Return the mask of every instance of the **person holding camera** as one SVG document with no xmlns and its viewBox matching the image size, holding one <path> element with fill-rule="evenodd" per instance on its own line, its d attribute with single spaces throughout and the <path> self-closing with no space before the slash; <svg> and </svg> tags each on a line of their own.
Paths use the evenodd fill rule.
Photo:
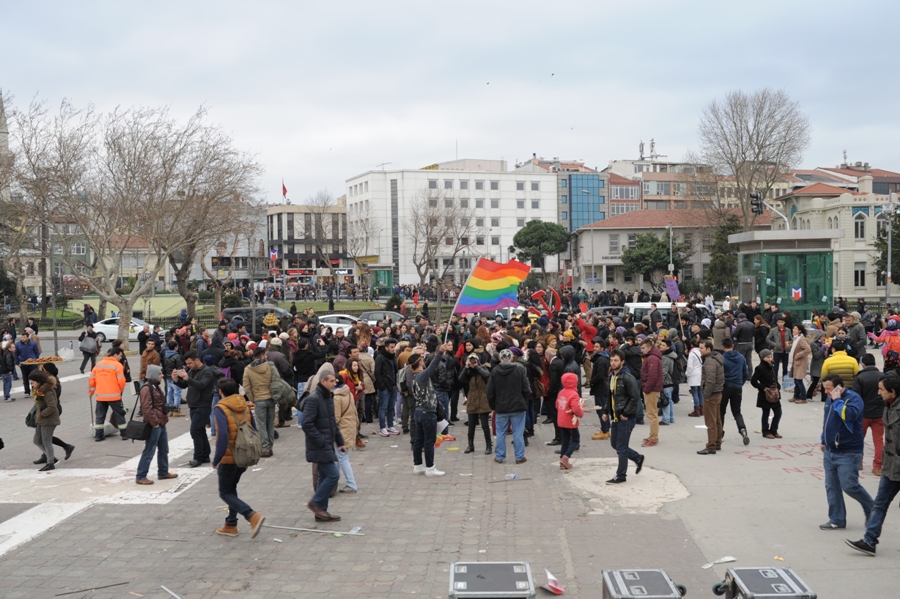
<svg viewBox="0 0 900 599">
<path fill-rule="evenodd" d="M 463 388 L 466 399 L 466 410 L 468 417 L 468 445 L 463 453 L 474 453 L 474 441 L 476 429 L 479 422 L 484 433 L 486 445 L 484 455 L 491 455 L 493 451 L 490 424 L 490 415 L 491 411 L 487 397 L 487 383 L 490 378 L 490 373 L 480 362 L 477 353 L 471 353 L 467 357 L 463 367 L 460 372 L 458 379 Z"/>
</svg>

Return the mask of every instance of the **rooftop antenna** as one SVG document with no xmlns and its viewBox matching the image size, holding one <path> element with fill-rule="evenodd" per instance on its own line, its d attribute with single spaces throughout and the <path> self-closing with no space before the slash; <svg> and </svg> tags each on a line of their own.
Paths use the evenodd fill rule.
<svg viewBox="0 0 900 599">
<path fill-rule="evenodd" d="M 383 162 L 380 164 L 375 166 L 377 167 L 376 168 L 381 166 L 383 173 L 385 169 L 383 168 L 387 165 L 389 165 L 393 163 L 391 162 Z"/>
<path fill-rule="evenodd" d="M 644 143 L 641 139 L 639 146 L 639 150 L 640 160 L 644 160 Z"/>
<path fill-rule="evenodd" d="M 847 149 L 843 150 L 843 162 L 846 166 L 847 163 Z"/>
</svg>

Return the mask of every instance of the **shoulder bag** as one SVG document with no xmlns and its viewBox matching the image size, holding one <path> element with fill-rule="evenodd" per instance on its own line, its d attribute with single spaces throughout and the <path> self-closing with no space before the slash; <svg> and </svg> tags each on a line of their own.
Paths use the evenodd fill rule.
<svg viewBox="0 0 900 599">
<path fill-rule="evenodd" d="M 773 387 L 764 388 L 765 398 L 768 403 L 775 403 L 779 402 L 781 398 L 779 389 L 773 386 Z"/>
<path fill-rule="evenodd" d="M 144 421 L 135 421 L 134 416 L 136 412 L 138 403 L 140 399 L 138 396 L 126 427 L 123 437 L 132 441 L 139 440 L 143 441 L 149 439 L 151 435 L 153 426 L 149 423 Z"/>
</svg>

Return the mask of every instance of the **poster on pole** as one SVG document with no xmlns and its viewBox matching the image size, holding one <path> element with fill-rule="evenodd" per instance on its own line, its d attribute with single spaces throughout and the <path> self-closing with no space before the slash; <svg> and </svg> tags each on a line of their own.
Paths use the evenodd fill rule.
<svg viewBox="0 0 900 599">
<path fill-rule="evenodd" d="M 673 277 L 669 276 L 665 276 L 665 285 L 667 294 L 671 301 L 677 301 L 681 299 L 681 294 L 679 290 L 677 280 Z"/>
</svg>

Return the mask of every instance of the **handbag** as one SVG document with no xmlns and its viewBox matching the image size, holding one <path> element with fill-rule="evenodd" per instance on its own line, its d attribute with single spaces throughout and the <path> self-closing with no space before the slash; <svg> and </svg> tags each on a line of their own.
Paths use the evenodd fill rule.
<svg viewBox="0 0 900 599">
<path fill-rule="evenodd" d="M 35 404 L 26 416 L 25 421 L 26 426 L 30 428 L 36 428 L 36 415 L 37 405 Z"/>
<path fill-rule="evenodd" d="M 134 417 L 139 399 L 139 396 L 136 400 L 135 404 L 123 435 L 124 438 L 129 439 L 133 441 L 138 440 L 144 441 L 150 438 L 153 426 L 150 423 L 142 421 L 134 421 Z"/>
<path fill-rule="evenodd" d="M 660 392 L 657 403 L 657 408 L 660 409 L 666 408 L 669 406 L 670 400 L 669 396 L 665 392 Z"/>
<path fill-rule="evenodd" d="M 781 400 L 780 390 L 776 387 L 769 387 L 764 389 L 765 398 L 768 403 L 776 403 Z"/>
</svg>

